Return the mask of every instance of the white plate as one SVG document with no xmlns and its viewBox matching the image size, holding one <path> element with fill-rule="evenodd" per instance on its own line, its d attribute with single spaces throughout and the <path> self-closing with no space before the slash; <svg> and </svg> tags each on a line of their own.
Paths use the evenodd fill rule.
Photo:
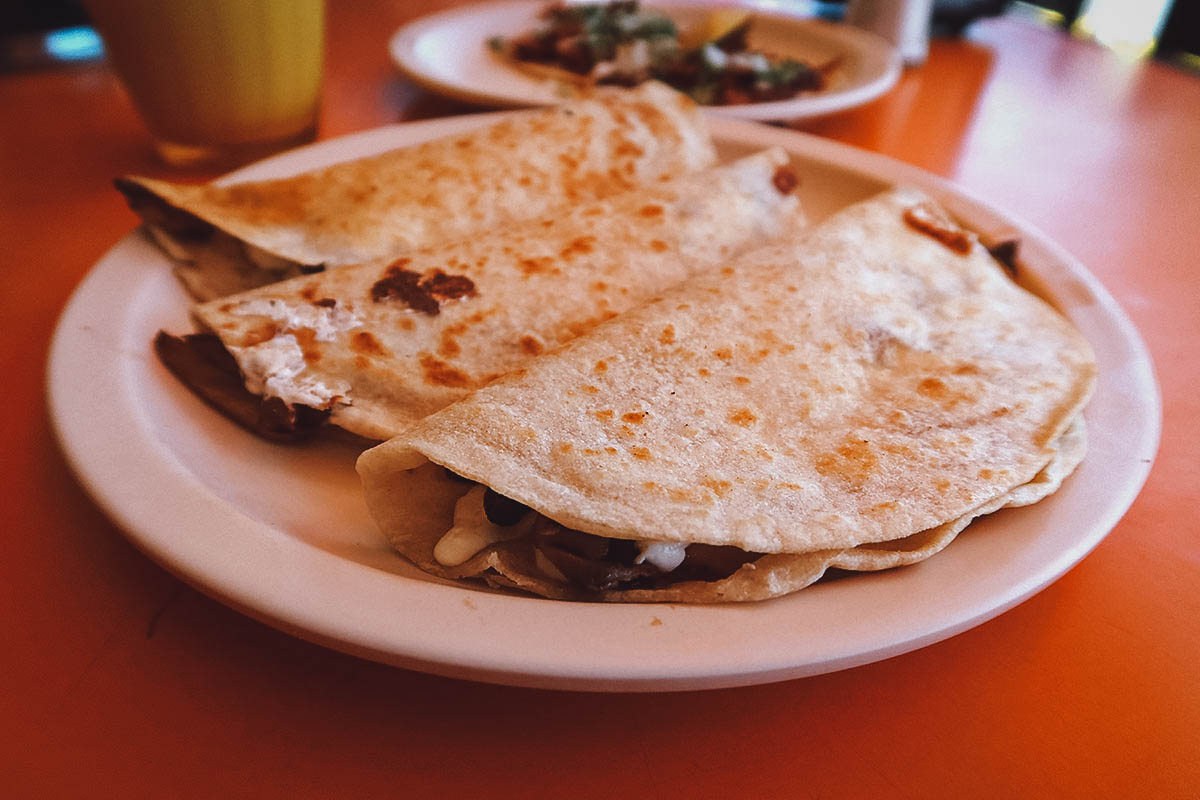
<svg viewBox="0 0 1200 800">
<path fill-rule="evenodd" d="M 677 690 L 761 683 L 841 669 L 903 653 L 960 632 L 1004 611 L 1053 581 L 1095 547 L 1128 508 L 1149 470 L 1159 434 L 1160 402 L 1148 356 L 1134 328 L 1094 277 L 1046 237 L 927 173 L 882 157 L 810 136 L 734 120 L 713 120 L 725 157 L 775 144 L 789 151 L 800 171 L 802 200 L 817 218 L 896 182 L 925 188 L 981 233 L 1020 235 L 1024 258 L 1040 283 L 1091 341 L 1100 363 L 1099 385 L 1086 413 L 1091 439 L 1089 456 L 1057 494 L 1033 507 L 1003 511 L 975 523 L 945 551 L 921 565 L 824 583 L 771 602 L 723 606 L 613 605 L 559 602 L 489 592 L 427 579 L 390 552 L 368 518 L 353 467 L 357 445 L 331 431 L 309 446 L 273 446 L 241 430 L 191 395 L 153 357 L 150 344 L 156 330 L 189 331 L 188 302 L 160 251 L 133 232 L 106 254 L 77 289 L 59 323 L 51 348 L 47 383 L 51 416 L 62 448 L 82 484 L 139 548 L 185 580 L 237 609 L 304 638 L 380 661 L 442 674 L 517 685 L 594 690 Z M 242 178 L 274 177 L 465 130 L 495 120 L 495 115 L 478 115 L 388 127 L 303 148 L 240 171 Z"/>
<path fill-rule="evenodd" d="M 409 77 L 433 91 L 470 102 L 511 106 L 549 104 L 563 101 L 563 88 L 557 81 L 534 78 L 511 66 L 491 51 L 486 42 L 494 36 L 510 37 L 529 29 L 546 3 L 541 0 L 520 0 L 472 5 L 437 13 L 414 21 L 397 31 L 389 41 L 389 52 L 395 64 Z M 881 37 L 850 26 L 789 15 L 769 0 L 741 4 L 754 10 L 757 20 L 751 34 L 751 43 L 764 51 L 816 64 L 842 59 L 825 90 L 787 100 L 711 108 L 712 113 L 738 118 L 760 120 L 790 120 L 820 116 L 862 105 L 889 91 L 899 78 L 902 65 L 897 51 Z M 699 0 L 666 0 L 648 4 L 683 22 L 701 19 L 713 5 Z"/>
</svg>

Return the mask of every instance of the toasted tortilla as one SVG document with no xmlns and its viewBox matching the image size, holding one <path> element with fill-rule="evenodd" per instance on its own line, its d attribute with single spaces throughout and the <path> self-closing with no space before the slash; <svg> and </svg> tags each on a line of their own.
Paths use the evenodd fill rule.
<svg viewBox="0 0 1200 800">
<path fill-rule="evenodd" d="M 420 524 L 398 523 L 395 508 L 434 468 L 418 469 L 429 460 L 514 500 L 569 529 L 612 539 L 735 547 L 765 556 L 719 585 L 683 593 L 695 601 L 763 598 L 801 588 L 829 567 L 878 568 L 936 552 L 974 516 L 1038 493 L 1059 454 L 1071 466 L 1081 457 L 1082 428 L 1075 425 L 1095 383 L 1095 360 L 1084 338 L 1049 305 L 1017 286 L 978 242 L 924 195 L 899 189 L 849 208 L 810 231 L 745 256 L 612 321 L 413 426 L 401 436 L 365 453 L 359 461 L 369 507 L 387 535 L 408 557 L 447 531 L 460 488 L 424 486 Z M 488 564 L 488 578 L 550 596 L 580 596 L 559 582 L 551 595 L 545 569 Z M 600 593 L 596 599 L 680 599 L 667 580 L 643 593 Z M 521 561 L 512 542 L 496 545 L 472 559 Z M 803 568 L 773 556 L 805 555 Z M 906 540 L 918 546 L 872 547 Z"/>
<path fill-rule="evenodd" d="M 202 327 L 216 334 L 236 360 L 251 392 L 315 409 L 329 409 L 331 423 L 368 438 L 385 439 L 512 369 L 690 277 L 803 224 L 803 215 L 793 191 L 795 181 L 782 150 L 770 150 L 706 171 L 576 207 L 488 236 L 420 250 L 392 261 L 381 260 L 293 279 L 197 306 L 192 313 Z"/>
<path fill-rule="evenodd" d="M 486 128 L 278 180 L 192 186 L 130 175 L 115 182 L 158 243 L 178 262 L 177 273 L 197 299 L 213 299 L 316 270 L 404 254 L 420 247 L 471 236 L 519 221 L 540 217 L 571 204 L 609 196 L 639 185 L 665 181 L 715 164 L 715 150 L 696 104 L 661 84 L 647 84 L 633 90 L 602 90 L 557 108 L 520 112 Z"/>
</svg>

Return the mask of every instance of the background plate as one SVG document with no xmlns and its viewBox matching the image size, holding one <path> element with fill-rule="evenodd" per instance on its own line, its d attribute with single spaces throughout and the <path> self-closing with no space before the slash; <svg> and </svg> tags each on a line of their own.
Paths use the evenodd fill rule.
<svg viewBox="0 0 1200 800">
<path fill-rule="evenodd" d="M 531 28 L 539 11 L 547 4 L 539 0 L 486 3 L 453 9 L 419 19 L 398 30 L 389 41 L 389 52 L 396 66 L 413 80 L 438 93 L 475 103 L 511 106 L 551 104 L 563 100 L 562 89 L 556 81 L 536 79 L 520 71 L 491 52 L 486 43 L 494 36 L 510 37 Z M 863 105 L 888 91 L 900 77 L 901 63 L 898 52 L 880 37 L 850 26 L 791 16 L 762 2 L 745 4 L 758 18 L 751 34 L 751 44 L 772 54 L 791 57 L 817 65 L 841 58 L 826 90 L 782 101 L 709 108 L 711 113 L 742 119 L 777 120 L 815 117 Z M 683 22 L 701 19 L 713 5 L 683 0 L 648 4 Z"/>
<path fill-rule="evenodd" d="M 814 219 L 899 182 L 929 191 L 984 237 L 1021 236 L 1025 276 L 1063 309 L 1093 345 L 1099 362 L 1099 383 L 1086 413 L 1091 443 L 1087 459 L 1056 495 L 1032 507 L 1006 510 L 976 522 L 940 555 L 916 566 L 831 581 L 770 602 L 728 606 L 614 605 L 560 602 L 501 594 L 435 581 L 393 555 L 367 516 L 353 464 L 363 442 L 330 430 L 309 446 L 287 447 L 262 442 L 204 406 L 155 360 L 149 343 L 157 330 L 189 331 L 188 301 L 160 251 L 135 231 L 108 252 L 77 289 L 58 323 L 48 367 L 48 399 L 57 437 L 73 470 L 96 501 L 145 553 L 200 590 L 260 620 L 315 642 L 384 662 L 451 676 L 527 686 L 596 690 L 678 690 L 762 683 L 841 669 L 896 655 L 950 636 L 998 614 L 1052 582 L 1091 550 L 1127 510 L 1150 468 L 1159 435 L 1160 403 L 1148 356 L 1135 330 L 1105 290 L 1081 265 L 1030 226 L 1004 215 L 939 178 L 883 157 L 806 135 L 739 121 L 714 119 L 712 127 L 725 159 L 773 144 L 788 150 L 802 178 L 800 196 Z M 477 115 L 392 126 L 302 148 L 242 170 L 228 179 L 272 178 L 495 122 L 496 115 Z"/>
</svg>

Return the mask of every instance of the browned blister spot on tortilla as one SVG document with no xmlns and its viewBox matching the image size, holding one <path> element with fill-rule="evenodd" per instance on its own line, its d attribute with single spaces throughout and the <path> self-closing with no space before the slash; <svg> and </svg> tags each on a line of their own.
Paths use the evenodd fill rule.
<svg viewBox="0 0 1200 800">
<path fill-rule="evenodd" d="M 361 371 L 366 370 L 370 367 L 370 361 L 365 356 L 359 355 L 355 355 L 354 362 L 356 368 Z"/>
<path fill-rule="evenodd" d="M 734 378 L 734 382 L 739 385 L 747 385 L 751 382 L 749 378 L 742 376 L 737 376 Z"/>
<path fill-rule="evenodd" d="M 728 420 L 733 423 L 745 427 L 751 427 L 758 418 L 750 409 L 744 408 L 740 408 L 729 412 Z"/>
<path fill-rule="evenodd" d="M 721 274 L 725 276 L 732 276 L 735 272 L 734 268 L 727 266 L 720 269 Z"/>
<path fill-rule="evenodd" d="M 953 374 L 958 375 L 974 375 L 981 374 L 981 370 L 976 366 L 972 364 L 964 364 L 957 367 L 953 370 Z"/>
<path fill-rule="evenodd" d="M 648 414 L 647 412 L 629 412 L 622 415 L 622 420 L 629 423 L 635 424 L 639 424 L 643 423 Z"/>
<path fill-rule="evenodd" d="M 362 331 L 352 335 L 350 344 L 352 349 L 362 354 L 372 356 L 387 357 L 391 356 L 391 352 L 385 347 L 379 341 L 371 332 Z"/>
<path fill-rule="evenodd" d="M 649 243 L 649 247 L 655 252 L 665 252 L 669 249 L 669 245 L 664 241 L 657 239 L 652 239 Z"/>
<path fill-rule="evenodd" d="M 560 251 L 560 255 L 563 259 L 570 260 L 576 256 L 589 254 L 595 250 L 596 237 L 588 235 L 575 238 Z"/>
<path fill-rule="evenodd" d="M 651 460 L 652 458 L 650 451 L 644 447 L 631 447 L 630 452 L 636 459 L 643 460 Z"/>
<path fill-rule="evenodd" d="M 956 253 L 965 254 L 970 252 L 974 237 L 955 223 L 940 209 L 931 203 L 922 202 L 905 210 L 903 219 L 910 227 L 935 239 Z"/>
<path fill-rule="evenodd" d="M 518 265 L 525 275 L 531 275 L 548 272 L 552 271 L 554 260 L 549 257 L 526 257 L 518 260 Z"/>
<path fill-rule="evenodd" d="M 314 306 L 326 308 L 335 308 L 337 305 L 337 300 L 334 298 L 323 298 L 312 302 Z"/>
<path fill-rule="evenodd" d="M 568 453 L 573 451 L 574 447 L 571 442 L 560 442 L 555 445 L 555 449 L 559 452 L 564 453 Z"/>
<path fill-rule="evenodd" d="M 469 375 L 428 353 L 420 353 L 419 362 L 422 368 L 426 383 L 453 388 L 472 388 L 472 382 Z"/>
<path fill-rule="evenodd" d="M 314 302 L 316 298 L 318 287 L 310 284 L 301 289 L 300 295 L 305 301 Z"/>
<path fill-rule="evenodd" d="M 622 435 L 627 437 L 631 437 L 635 436 L 635 432 L 633 428 L 626 424 L 622 424 L 619 431 Z"/>
<path fill-rule="evenodd" d="M 598 394 L 600 390 L 598 387 L 589 384 L 582 387 L 583 391 L 590 394 Z"/>
<path fill-rule="evenodd" d="M 612 410 L 605 409 L 594 412 L 595 417 L 602 421 L 607 421 L 613 419 L 615 412 Z"/>
<path fill-rule="evenodd" d="M 537 355 L 543 352 L 544 347 L 542 342 L 535 336 L 527 335 L 520 338 L 519 343 L 519 347 L 524 354 L 533 355 Z"/>
<path fill-rule="evenodd" d="M 732 487 L 732 483 L 728 481 L 714 478 L 706 478 L 701 480 L 701 485 L 709 489 L 718 497 L 723 497 L 729 492 Z"/>
<path fill-rule="evenodd" d="M 294 330 L 292 333 L 296 339 L 302 351 L 303 356 L 306 362 L 310 364 L 314 364 L 320 360 L 322 356 L 321 347 L 317 342 L 316 337 L 316 331 L 308 327 L 303 327 Z"/>
<path fill-rule="evenodd" d="M 873 451 L 868 441 L 848 436 L 833 452 L 828 452 L 817 455 L 813 463 L 818 473 L 827 477 L 835 477 L 855 487 L 861 487 L 871 476 L 878 463 L 878 458 Z"/>
<path fill-rule="evenodd" d="M 602 281 L 596 281 L 591 284 L 591 288 L 595 291 L 601 292 L 607 290 L 608 284 Z"/>
<path fill-rule="evenodd" d="M 733 357 L 732 349 L 727 347 L 722 347 L 713 351 L 713 355 L 717 358 L 723 361 L 728 362 L 732 361 Z"/>
<path fill-rule="evenodd" d="M 260 324 L 246 331 L 242 336 L 239 347 L 251 347 L 269 340 L 275 337 L 278 331 L 275 322 L 268 321 Z"/>
<path fill-rule="evenodd" d="M 878 503 L 870 507 L 869 513 L 878 514 L 893 510 L 897 508 L 897 503 L 893 501 L 886 501 L 884 502 Z"/>
<path fill-rule="evenodd" d="M 675 343 L 675 329 L 673 325 L 668 324 L 661 330 L 659 338 L 659 344 L 668 345 Z"/>
<path fill-rule="evenodd" d="M 599 373 L 603 373 L 607 371 L 608 367 L 607 361 L 602 360 L 598 360 L 594 366 L 594 370 Z"/>
<path fill-rule="evenodd" d="M 664 214 L 664 210 L 663 206 L 656 204 L 648 204 L 639 209 L 638 213 L 642 216 L 648 218 L 661 218 Z"/>
<path fill-rule="evenodd" d="M 604 448 L 604 452 L 611 455 L 614 455 L 618 453 L 618 451 L 615 447 L 611 446 L 607 446 Z"/>
<path fill-rule="evenodd" d="M 698 368 L 698 375 L 702 377 L 707 377 L 711 375 L 711 372 L 706 368 Z"/>
</svg>

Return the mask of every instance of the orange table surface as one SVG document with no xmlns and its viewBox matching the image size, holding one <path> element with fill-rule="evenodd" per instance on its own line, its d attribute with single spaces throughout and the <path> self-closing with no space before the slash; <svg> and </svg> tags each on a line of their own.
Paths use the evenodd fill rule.
<svg viewBox="0 0 1200 800">
<path fill-rule="evenodd" d="M 371 663 L 308 644 L 248 619 L 182 584 L 133 549 L 76 484 L 51 436 L 43 395 L 45 356 L 56 318 L 72 290 L 103 252 L 136 224 L 109 182 L 118 173 L 171 174 L 152 160 L 147 135 L 110 71 L 102 65 L 0 76 L 0 317 L 6 413 L 2 443 L 0 590 L 0 797 L 686 796 L 691 797 L 1200 797 L 1200 426 L 1200 280 L 1200 79 L 1163 64 L 1126 64 L 1109 52 L 1017 19 L 977 23 L 966 40 L 935 41 L 926 65 L 907 71 L 893 92 L 866 107 L 801 127 L 932 170 L 1036 225 L 1087 264 L 1134 319 L 1154 358 L 1165 404 L 1163 442 L 1146 486 L 1123 520 L 1091 555 L 1052 586 L 991 622 L 923 650 L 844 672 L 751 688 L 653 695 L 593 695 L 506 688 L 433 677 Z M 424 92 L 393 72 L 384 45 L 394 27 L 429 9 L 410 0 L 331 3 L 322 139 L 395 121 L 469 110 Z"/>
</svg>

